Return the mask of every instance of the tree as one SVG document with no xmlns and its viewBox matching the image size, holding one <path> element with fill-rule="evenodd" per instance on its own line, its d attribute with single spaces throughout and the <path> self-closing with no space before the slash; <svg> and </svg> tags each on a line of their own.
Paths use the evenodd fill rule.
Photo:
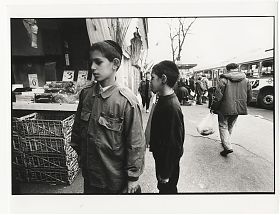
<svg viewBox="0 0 280 215">
<path fill-rule="evenodd" d="M 181 54 L 187 33 L 188 35 L 190 30 L 194 22 L 195 22 L 196 18 L 194 18 L 187 26 L 186 21 L 189 18 L 177 18 L 179 19 L 171 19 L 171 23 L 169 25 L 169 36 L 171 43 L 172 56 L 173 62 L 182 60 L 181 59 Z M 175 20 L 177 21 L 178 28 L 174 28 L 172 24 L 172 22 Z"/>
</svg>

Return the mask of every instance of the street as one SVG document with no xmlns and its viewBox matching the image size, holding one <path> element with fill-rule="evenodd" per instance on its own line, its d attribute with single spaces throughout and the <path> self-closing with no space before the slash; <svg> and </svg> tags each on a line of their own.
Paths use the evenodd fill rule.
<svg viewBox="0 0 280 215">
<path fill-rule="evenodd" d="M 184 147 L 184 153 L 180 165 L 180 176 L 177 190 L 181 193 L 190 193 L 229 192 L 274 192 L 274 157 L 273 124 L 273 111 L 261 109 L 256 107 L 249 107 L 249 115 L 239 117 L 233 131 L 232 140 L 234 152 L 224 159 L 219 153 L 222 149 L 219 136 L 218 127 L 218 123 L 214 134 L 205 137 L 200 135 L 196 130 L 196 125 L 210 112 L 206 105 L 201 106 L 181 106 L 184 116 L 186 132 Z M 33 194 L 42 193 L 83 193 L 83 179 L 80 172 L 75 181 L 70 186 L 62 185 L 31 184 L 27 183 L 21 183 L 21 192 L 25 194 L 29 193 Z M 157 193 L 154 161 L 151 153 L 147 148 L 144 172 L 139 180 L 143 193 Z M 145 127 L 148 119 L 148 113 L 143 112 L 143 117 Z"/>
</svg>

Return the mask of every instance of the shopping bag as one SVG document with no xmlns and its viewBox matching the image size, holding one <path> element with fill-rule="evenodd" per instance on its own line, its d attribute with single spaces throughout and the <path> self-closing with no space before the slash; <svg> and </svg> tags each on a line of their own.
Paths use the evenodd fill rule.
<svg viewBox="0 0 280 215">
<path fill-rule="evenodd" d="M 209 113 L 206 117 L 202 119 L 202 120 L 197 126 L 197 130 L 201 135 L 205 136 L 213 134 L 215 132 L 214 128 L 215 130 L 216 119 L 215 115 L 211 113 Z"/>
</svg>

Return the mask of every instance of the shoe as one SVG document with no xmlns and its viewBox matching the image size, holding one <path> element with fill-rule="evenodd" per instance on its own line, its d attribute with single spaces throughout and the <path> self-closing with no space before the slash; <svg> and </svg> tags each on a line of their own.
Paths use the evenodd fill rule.
<svg viewBox="0 0 280 215">
<path fill-rule="evenodd" d="M 233 150 L 232 149 L 228 150 L 224 149 L 226 150 L 224 150 L 221 152 L 220 153 L 221 156 L 226 157 L 228 156 L 226 155 L 233 152 Z"/>
<path fill-rule="evenodd" d="M 149 113 L 149 110 L 146 110 L 146 113 Z"/>
</svg>

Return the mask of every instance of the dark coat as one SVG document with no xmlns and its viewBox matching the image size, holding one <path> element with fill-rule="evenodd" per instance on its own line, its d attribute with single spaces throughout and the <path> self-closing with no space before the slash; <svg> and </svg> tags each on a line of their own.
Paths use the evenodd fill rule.
<svg viewBox="0 0 280 215">
<path fill-rule="evenodd" d="M 247 115 L 247 104 L 251 101 L 252 97 L 252 90 L 251 85 L 243 72 L 230 72 L 229 73 L 223 74 L 221 76 L 214 95 L 214 99 L 211 108 L 216 113 L 220 113 L 224 115 Z"/>
<path fill-rule="evenodd" d="M 148 98 L 151 98 L 152 97 L 151 82 L 152 81 L 145 80 L 143 81 L 141 81 L 139 86 L 138 91 L 140 93 L 141 97 L 145 97 L 148 96 Z M 149 89 L 148 87 L 147 95 L 146 94 L 146 85 L 148 81 L 149 83 Z"/>
</svg>

